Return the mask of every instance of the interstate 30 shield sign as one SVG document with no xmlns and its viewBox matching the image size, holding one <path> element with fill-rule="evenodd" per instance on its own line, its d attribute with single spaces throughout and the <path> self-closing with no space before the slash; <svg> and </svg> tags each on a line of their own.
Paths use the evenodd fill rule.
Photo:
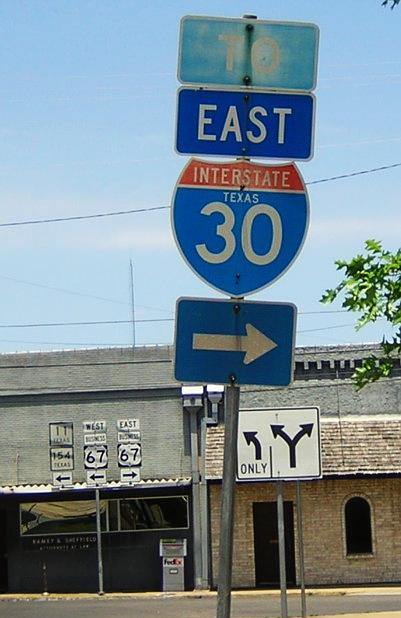
<svg viewBox="0 0 401 618">
<path fill-rule="evenodd" d="M 304 242 L 309 222 L 309 201 L 303 180 L 295 164 L 262 165 L 243 160 L 220 163 L 191 158 L 177 182 L 171 208 L 172 226 L 176 242 L 185 261 L 200 278 L 214 288 L 233 297 L 241 297 L 256 292 L 272 283 L 283 274 L 296 258 Z"/>
</svg>

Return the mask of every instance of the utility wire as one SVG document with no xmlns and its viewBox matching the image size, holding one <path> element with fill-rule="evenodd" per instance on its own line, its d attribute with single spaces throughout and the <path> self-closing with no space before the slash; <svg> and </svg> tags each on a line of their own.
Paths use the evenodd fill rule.
<svg viewBox="0 0 401 618">
<path fill-rule="evenodd" d="M 169 208 L 169 206 L 160 206 L 158 207 L 153 207 L 137 209 L 132 209 L 124 211 L 118 211 L 88 215 L 54 218 L 49 219 L 33 220 L 5 223 L 1 223 L 0 227 L 7 227 L 27 225 L 37 224 L 58 222 L 97 218 L 115 216 L 125 215 L 134 213 L 147 212 L 165 209 Z"/>
<path fill-rule="evenodd" d="M 130 303 L 118 300 L 95 295 L 57 287 L 19 279 L 14 278 L 4 275 L 0 275 L 0 279 L 10 281 L 44 289 L 82 297 L 86 297 L 118 304 L 127 305 Z"/>
<path fill-rule="evenodd" d="M 16 222 L 0 223 L 0 228 L 50 223 L 81 220 L 124 215 L 162 210 L 171 208 L 169 206 L 159 206 L 155 207 L 132 209 L 121 211 L 117 211 L 87 215 L 33 220 L 29 220 Z M 401 162 L 393 164 L 359 171 L 320 179 L 304 183 L 307 185 L 313 185 L 330 182 L 342 179 L 349 178 L 361 175 L 368 174 L 395 168 L 401 167 Z"/>
<path fill-rule="evenodd" d="M 36 323 L 18 324 L 0 324 L 0 329 L 9 328 L 25 328 L 48 327 L 73 326 L 105 325 L 112 324 L 132 324 L 132 320 L 108 320 L 102 321 L 87 321 L 65 322 Z M 346 309 L 342 310 L 330 310 L 326 311 L 324 310 L 303 312 L 299 312 L 299 315 L 334 314 L 339 313 L 349 313 Z M 168 322 L 173 322 L 175 318 L 149 318 L 147 319 L 135 319 L 135 323 L 145 323 Z M 326 329 L 337 328 L 337 326 L 330 326 Z M 301 332 L 311 332 L 309 331 L 298 331 Z"/>
<path fill-rule="evenodd" d="M 104 321 L 94 321 L 72 322 L 39 323 L 21 324 L 0 324 L 0 328 L 25 328 L 48 327 L 73 326 L 105 325 L 110 324 L 132 324 L 132 320 L 108 320 Z M 156 318 L 154 319 L 140 319 L 134 320 L 137 322 L 160 322 L 173 321 L 175 318 Z"/>
<path fill-rule="evenodd" d="M 341 179 L 348 178 L 365 174 L 368 174 L 390 169 L 395 168 L 401 166 L 401 162 L 399 163 L 391 164 L 391 165 L 368 169 L 346 174 L 330 177 L 308 182 L 304 183 L 307 185 L 311 185 L 328 182 Z"/>
</svg>

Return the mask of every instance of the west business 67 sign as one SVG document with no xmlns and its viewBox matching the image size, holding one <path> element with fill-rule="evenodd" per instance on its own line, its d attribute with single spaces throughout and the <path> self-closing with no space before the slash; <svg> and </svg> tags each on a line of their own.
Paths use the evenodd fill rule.
<svg viewBox="0 0 401 618">
<path fill-rule="evenodd" d="M 294 164 L 274 165 L 264 165 L 241 161 L 222 163 L 191 159 L 183 171 L 177 183 L 172 206 L 172 226 L 177 244 L 186 262 L 209 285 L 233 297 L 240 297 L 257 291 L 270 284 L 285 272 L 300 251 L 307 231 L 309 216 L 309 203 L 302 177 Z"/>
</svg>

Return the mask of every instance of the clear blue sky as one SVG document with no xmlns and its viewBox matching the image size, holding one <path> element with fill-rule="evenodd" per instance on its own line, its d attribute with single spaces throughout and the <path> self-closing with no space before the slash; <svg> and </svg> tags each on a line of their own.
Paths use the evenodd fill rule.
<svg viewBox="0 0 401 618">
<path fill-rule="evenodd" d="M 236 17 L 252 12 L 261 19 L 315 22 L 320 30 L 315 157 L 299 166 L 306 182 L 401 162 L 401 43 L 400 32 L 401 6 L 392 11 L 377 0 L 289 0 L 282 2 L 132 0 L 3 0 L 0 5 L 0 223 L 85 215 L 169 205 L 176 181 L 188 158 L 174 153 L 174 131 L 179 20 L 185 14 Z M 133 261 L 137 344 L 172 343 L 174 306 L 178 296 L 222 297 L 197 278 L 182 261 L 171 234 L 168 208 L 151 212 L 77 221 L 0 228 L 1 286 L 0 351 L 61 349 L 109 345 L 130 345 L 133 328 L 128 324 L 21 328 L 21 324 L 131 320 L 129 261 Z M 390 249 L 398 248 L 401 229 L 400 196 L 401 167 L 310 186 L 311 227 L 300 257 L 279 281 L 249 299 L 295 302 L 299 310 L 297 346 L 378 341 L 383 333 L 383 323 L 355 334 L 351 313 L 324 313 L 341 306 L 323 307 L 318 301 L 324 289 L 340 280 L 333 263 L 336 258 L 348 258 L 362 250 L 365 238 L 377 237 Z"/>
</svg>

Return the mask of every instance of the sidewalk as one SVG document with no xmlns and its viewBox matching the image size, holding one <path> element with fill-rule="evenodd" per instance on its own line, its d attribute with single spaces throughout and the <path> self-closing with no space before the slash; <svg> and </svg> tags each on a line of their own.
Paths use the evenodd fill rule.
<svg viewBox="0 0 401 618">
<path fill-rule="evenodd" d="M 94 592 L 60 593 L 0 593 L 0 600 L 20 600 L 51 598 L 52 599 L 92 599 L 135 598 L 212 598 L 217 596 L 217 590 L 190 590 L 192 591 L 172 592 L 155 591 L 149 592 L 106 592 L 101 595 Z M 318 588 L 306 588 L 306 596 L 330 596 L 361 595 L 373 596 L 374 595 L 401 595 L 401 586 L 381 586 Z M 280 589 L 238 589 L 231 592 L 233 598 L 250 596 L 255 597 L 267 597 L 280 596 Z M 299 588 L 292 588 L 287 590 L 288 597 L 300 596 L 301 592 Z M 401 618 L 401 606 L 399 613 Z M 395 612 L 391 612 L 393 616 Z"/>
<path fill-rule="evenodd" d="M 95 593 L 61 593 L 39 594 L 0 594 L 0 607 L 2 601 L 37 601 L 76 600 L 110 601 L 122 599 L 143 600 L 160 599 L 215 599 L 218 593 L 214 590 L 194 590 L 182 592 L 108 592 L 102 595 Z M 397 595 L 401 597 L 401 586 L 384 586 L 321 588 L 306 588 L 306 600 L 308 608 L 308 598 L 314 597 L 345 596 L 374 596 Z M 365 615 L 371 618 L 401 618 L 401 600 L 400 609 L 387 611 L 370 611 L 343 614 L 312 613 L 317 618 L 331 618 L 335 615 L 344 618 L 360 618 Z M 232 591 L 232 600 L 238 599 L 255 598 L 275 598 L 275 606 L 280 596 L 280 590 L 241 589 Z M 300 602 L 300 589 L 291 589 L 287 591 L 288 599 L 297 599 L 297 615 L 301 615 Z M 239 614 L 234 612 L 234 618 Z M 277 611 L 273 615 L 278 616 Z M 262 618 L 266 618 L 265 612 Z M 312 615 L 307 613 L 308 617 Z"/>
</svg>

